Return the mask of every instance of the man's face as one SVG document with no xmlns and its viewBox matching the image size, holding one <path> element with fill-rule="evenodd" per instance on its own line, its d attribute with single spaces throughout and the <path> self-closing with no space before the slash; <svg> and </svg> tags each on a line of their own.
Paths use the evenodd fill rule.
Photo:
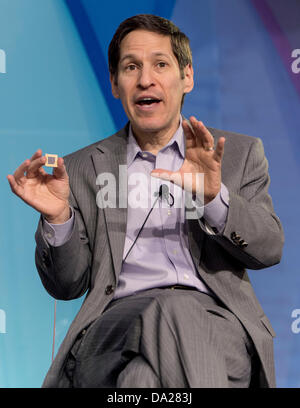
<svg viewBox="0 0 300 408">
<path fill-rule="evenodd" d="M 178 63 L 172 49 L 170 37 L 143 30 L 136 30 L 129 33 L 121 42 L 120 55 L 117 78 L 111 77 L 112 91 L 114 96 L 121 99 L 125 111 L 137 136 L 150 132 L 158 134 L 172 133 L 178 129 L 181 104 L 183 94 L 191 91 L 193 87 L 193 68 L 188 65 L 184 70 L 184 79 L 182 79 Z"/>
</svg>

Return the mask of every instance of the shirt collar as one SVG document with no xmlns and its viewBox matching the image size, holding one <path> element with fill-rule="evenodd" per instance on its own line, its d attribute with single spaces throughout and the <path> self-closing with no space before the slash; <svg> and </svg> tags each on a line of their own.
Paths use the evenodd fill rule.
<svg viewBox="0 0 300 408">
<path fill-rule="evenodd" d="M 185 142 L 183 129 L 182 124 L 182 117 L 180 114 L 180 123 L 178 128 L 171 139 L 166 146 L 165 146 L 160 150 L 162 151 L 169 147 L 173 145 L 181 155 L 184 160 L 185 156 Z M 138 153 L 142 152 L 142 151 L 135 138 L 133 134 L 131 124 L 129 126 L 129 132 L 127 148 L 127 165 L 130 166 L 135 159 Z"/>
</svg>

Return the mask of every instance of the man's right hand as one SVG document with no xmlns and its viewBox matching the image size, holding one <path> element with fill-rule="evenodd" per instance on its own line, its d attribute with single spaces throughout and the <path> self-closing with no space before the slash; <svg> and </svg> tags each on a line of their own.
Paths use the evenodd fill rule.
<svg viewBox="0 0 300 408">
<path fill-rule="evenodd" d="M 42 156 L 42 152 L 39 148 L 29 161 L 28 159 L 17 168 L 13 175 L 8 175 L 7 177 L 12 191 L 25 202 L 43 215 L 49 223 L 58 224 L 64 223 L 70 218 L 69 195 L 70 190 L 69 185 L 69 178 L 64 163 L 63 158 L 58 158 L 57 167 L 53 169 L 52 175 L 48 174 L 42 167 L 46 164 L 46 157 Z"/>
</svg>

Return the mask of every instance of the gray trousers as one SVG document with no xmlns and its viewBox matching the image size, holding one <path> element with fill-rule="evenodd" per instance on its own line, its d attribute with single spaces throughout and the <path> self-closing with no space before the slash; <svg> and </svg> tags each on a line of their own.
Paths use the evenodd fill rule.
<svg viewBox="0 0 300 408">
<path fill-rule="evenodd" d="M 111 302 L 100 318 L 94 321 L 76 340 L 69 354 L 60 383 L 61 387 L 138 388 L 164 388 L 241 387 L 255 386 L 255 374 L 259 363 L 253 343 L 239 320 L 215 298 L 196 290 L 168 289 L 158 289 L 149 290 Z"/>
</svg>

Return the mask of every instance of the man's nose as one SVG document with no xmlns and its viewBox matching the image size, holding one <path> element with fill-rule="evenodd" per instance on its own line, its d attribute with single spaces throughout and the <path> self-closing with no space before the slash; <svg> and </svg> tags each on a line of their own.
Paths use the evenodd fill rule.
<svg viewBox="0 0 300 408">
<path fill-rule="evenodd" d="M 148 88 L 156 83 L 152 72 L 150 68 L 146 67 L 142 67 L 144 68 L 140 69 L 138 80 L 138 86 L 142 87 L 143 88 Z"/>
</svg>

